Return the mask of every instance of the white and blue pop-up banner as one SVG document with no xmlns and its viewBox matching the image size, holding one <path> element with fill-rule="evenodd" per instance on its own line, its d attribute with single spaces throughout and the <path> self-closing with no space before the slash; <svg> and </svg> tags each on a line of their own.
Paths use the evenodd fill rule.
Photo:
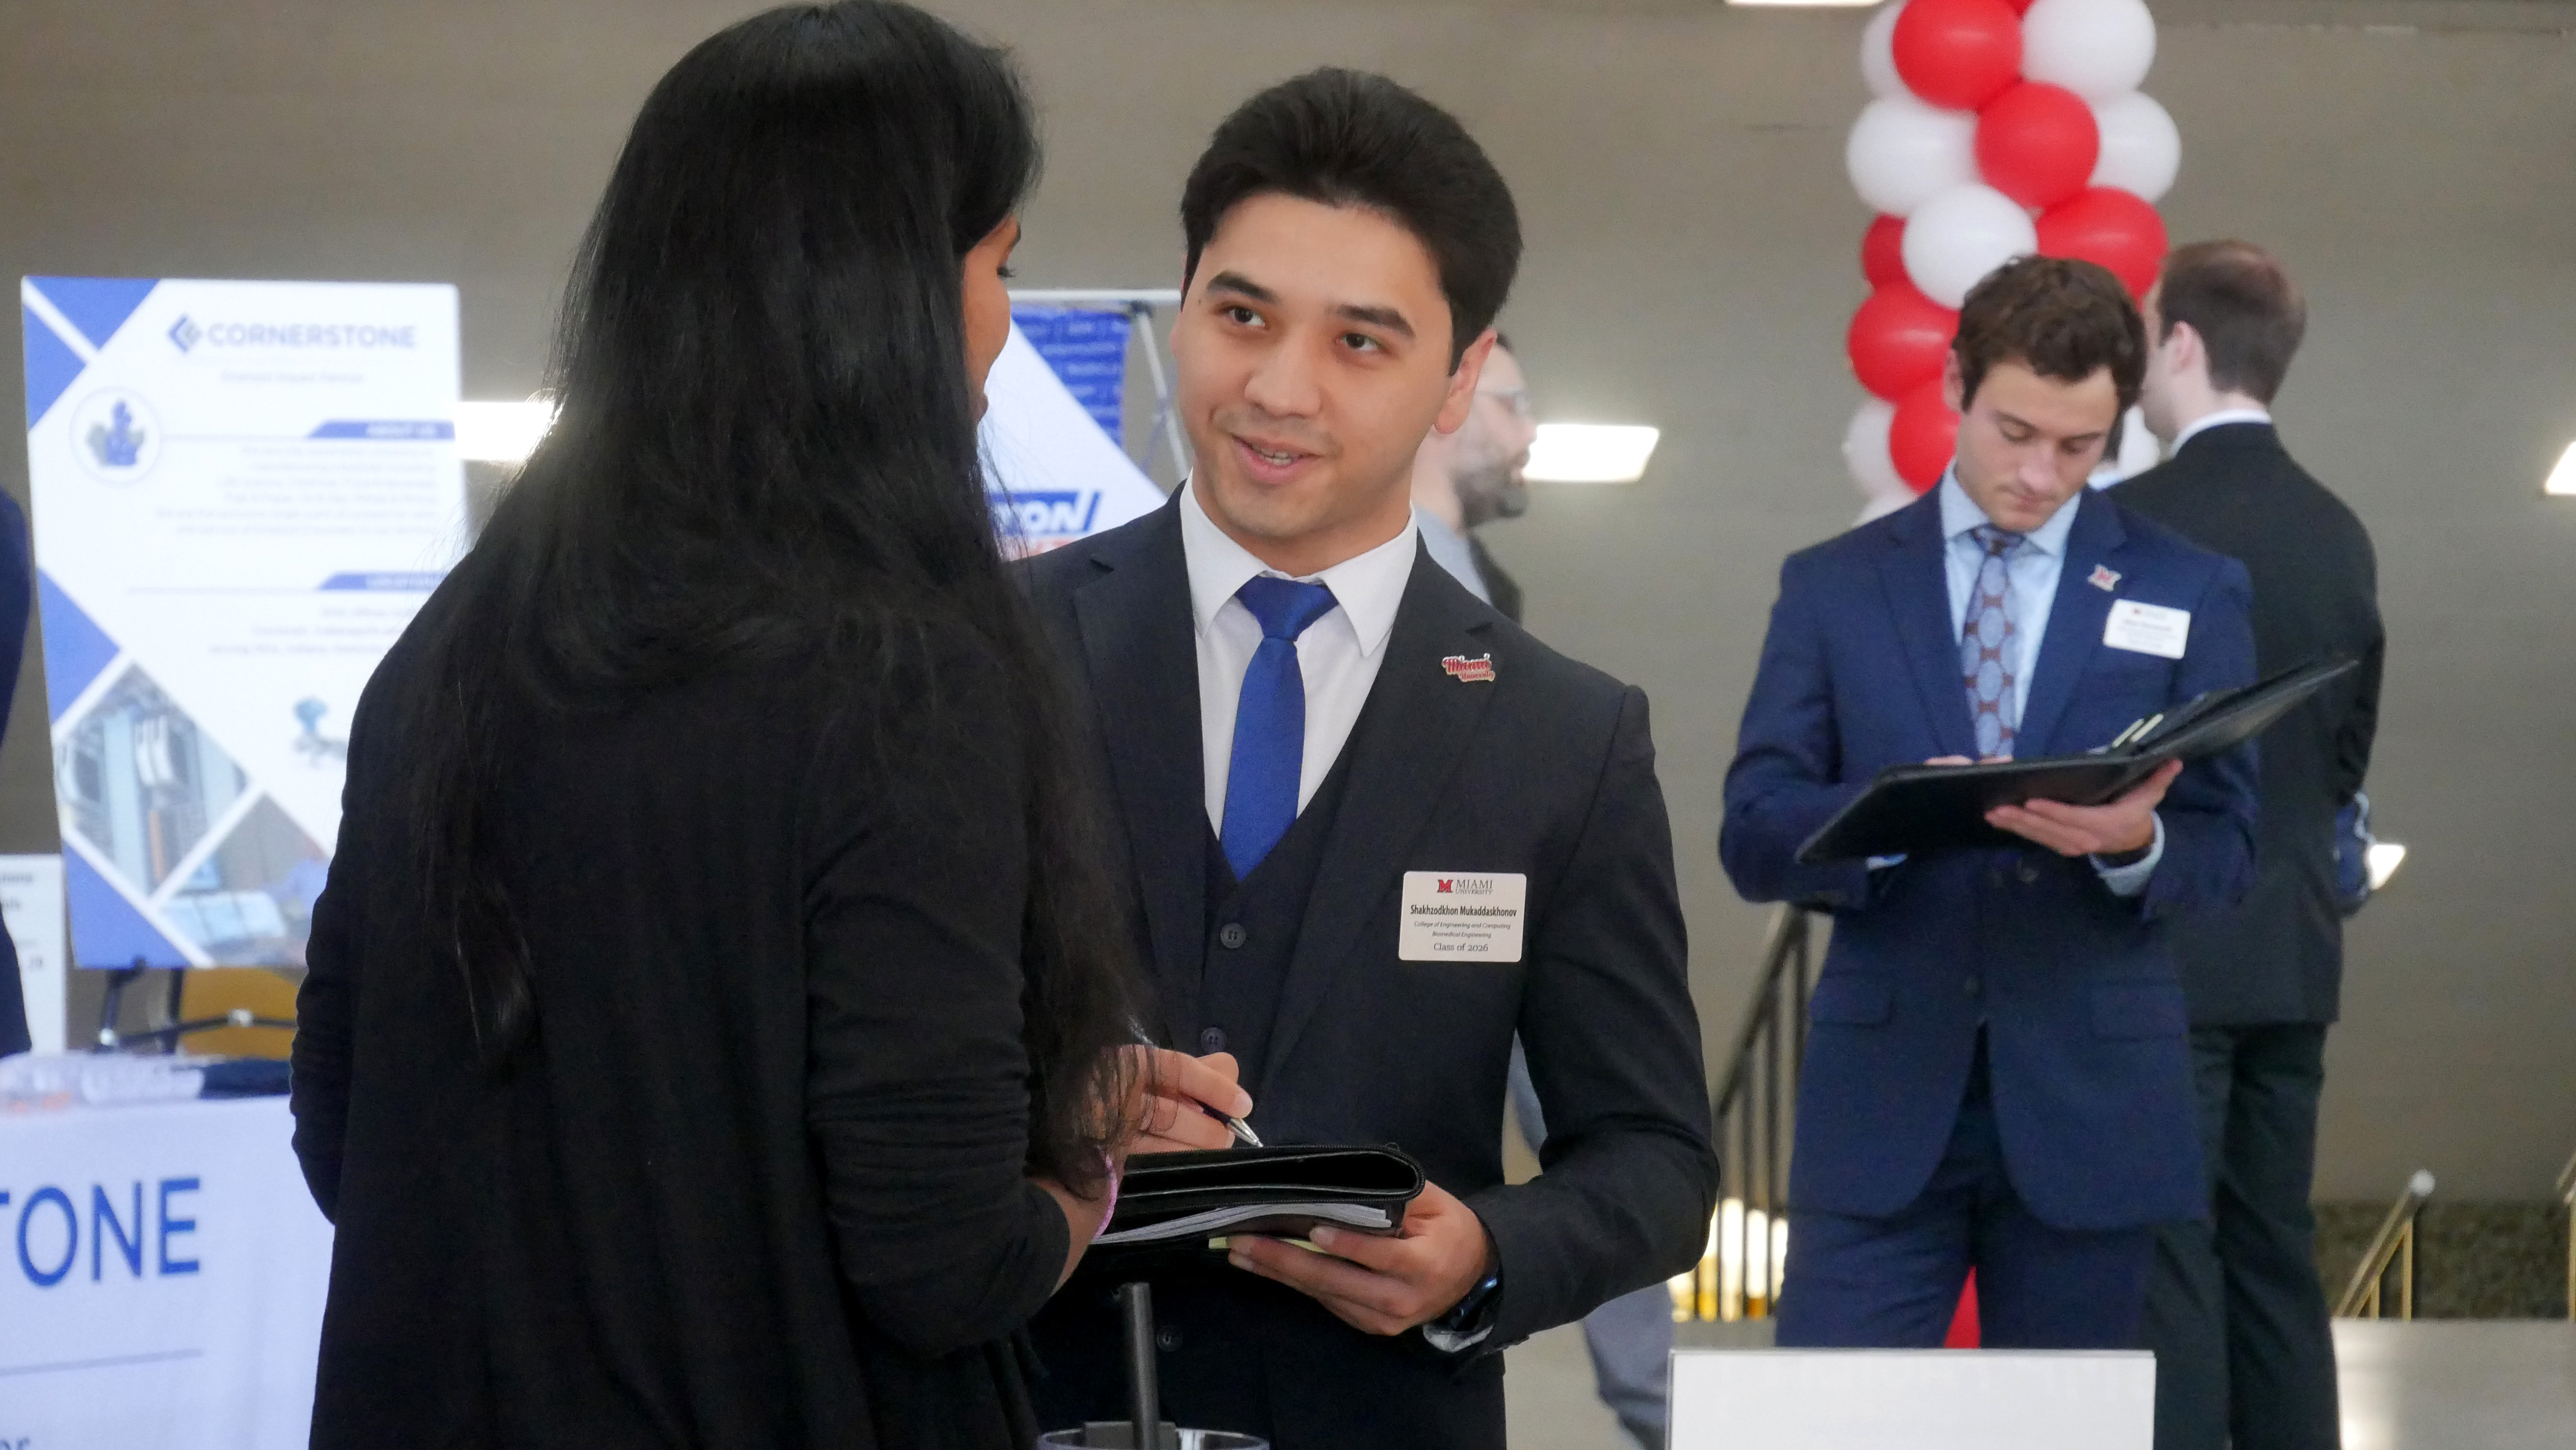
<svg viewBox="0 0 2576 1450">
<path fill-rule="evenodd" d="M 1016 308 L 1011 336 L 986 381 L 988 406 L 981 430 L 996 521 L 1007 544 L 1022 553 L 1043 551 L 1132 520 L 1162 505 L 1166 496 L 1133 462 L 1117 441 L 1130 322 L 1124 314 L 1084 309 Z"/>
<path fill-rule="evenodd" d="M 299 965 L 336 836 L 348 724 L 369 675 L 465 545 L 464 490 L 452 434 L 459 384 L 457 295 L 451 286 L 32 277 L 22 281 L 34 542 L 72 957 L 79 966 Z"/>
</svg>

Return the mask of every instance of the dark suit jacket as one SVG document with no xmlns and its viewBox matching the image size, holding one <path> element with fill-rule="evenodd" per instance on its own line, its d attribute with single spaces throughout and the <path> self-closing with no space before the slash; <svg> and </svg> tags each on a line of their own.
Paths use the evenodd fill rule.
<svg viewBox="0 0 2576 1450">
<path fill-rule="evenodd" d="M 1499 1253 L 1504 1282 L 1489 1351 L 1581 1316 L 1614 1296 L 1672 1275 L 1698 1259 L 1716 1199 L 1717 1171 L 1666 818 L 1642 693 L 1551 651 L 1483 605 L 1419 550 L 1368 701 L 1343 752 L 1348 779 L 1280 997 L 1256 1116 L 1271 1143 L 1397 1143 L 1481 1217 Z M 1206 919 L 1206 819 L 1193 620 L 1177 505 L 1032 560 L 1026 577 L 1038 612 L 1059 645 L 1098 767 L 1114 790 L 1113 867 L 1133 900 L 1137 953 L 1150 965 L 1168 1042 L 1195 1021 Z M 1266 1398 L 1282 1450 L 1315 1445 L 1475 1445 L 1475 1424 L 1500 1425 L 1500 1358 L 1459 1366 L 1429 1352 L 1418 1334 L 1373 1340 L 1296 1295 L 1290 1305 L 1230 1269 L 1233 1311 L 1261 1327 L 1260 1361 L 1230 1367 Z M 1399 961 L 1396 947 L 1401 876 L 1408 870 L 1527 874 L 1525 950 L 1517 965 Z M 1538 1181 L 1505 1186 L 1500 1144 L 1509 1055 L 1518 1031 L 1551 1129 Z M 1492 683 L 1453 679 L 1442 660 L 1491 655 Z"/>
<path fill-rule="evenodd" d="M 2253 584 L 2253 626 L 2258 667 L 2264 675 L 2326 656 L 2350 655 L 2363 667 L 2264 734 L 2256 877 L 2240 907 L 2177 925 L 2172 938 L 2196 1026 L 2333 1021 L 2338 1014 L 2342 955 L 2334 860 L 2336 814 L 2362 787 L 2374 738 L 2385 641 L 2375 597 L 2375 557 L 2368 534 L 2352 511 L 2294 462 L 2267 423 L 2217 426 L 2190 438 L 2171 461 L 2117 487 L 2119 503 L 2245 564 Z"/>
<path fill-rule="evenodd" d="M 1885 767 L 1975 752 L 1949 599 L 1937 496 L 1789 558 L 1728 780 L 1720 856 L 1748 900 L 1802 902 L 1837 914 L 1827 959 L 1815 989 L 1798 1105 L 1790 1193 L 1794 1208 L 1878 1218 L 1908 1205 L 1927 1183 L 1950 1137 L 1981 1024 L 1987 1029 L 1994 1106 L 2012 1182 L 2040 1219 L 2065 1230 L 2125 1227 L 2203 1216 L 2207 1202 L 2190 1074 L 2184 1003 L 2166 938 L 2168 919 L 2234 902 L 2250 878 L 2255 770 L 2250 746 L 2185 770 L 2165 798 L 2165 854 L 2141 897 L 2113 897 L 2091 863 L 2033 847 L 1926 853 L 1873 873 L 1861 862 L 1797 865 L 1797 847 Z M 2209 690 L 2250 683 L 2254 667 L 2244 569 L 2090 493 L 2081 499 L 2019 726 L 2019 755 L 2074 753 L 2107 743 L 2132 721 Z M 2106 646 L 2105 622 L 2118 599 L 2191 611 L 2186 654 L 2179 661 Z M 2119 576 L 2110 590 L 2093 584 L 2097 566 Z"/>
<path fill-rule="evenodd" d="M 502 875 L 533 956 L 537 1035 L 505 1072 L 478 1071 L 458 972 L 427 944 L 409 818 L 394 775 L 410 727 L 394 704 L 417 669 L 417 623 L 371 681 L 354 723 L 340 848 L 317 908 L 294 1048 L 295 1150 L 336 1235 L 314 1403 L 314 1446 L 930 1446 L 1025 1450 L 1037 1432 L 1010 1339 L 1054 1289 L 1067 1249 L 1064 1215 L 1024 1175 L 1028 1107 L 1020 955 L 1029 864 L 1022 751 L 996 668 L 961 637 L 936 674 L 953 711 L 931 715 L 922 669 L 886 677 L 829 655 L 723 670 L 603 715 L 513 733 L 496 830 Z M 471 557 L 423 613 L 430 620 L 478 569 Z"/>
<path fill-rule="evenodd" d="M 0 493 L 0 728 L 5 728 L 20 675 L 33 592 L 33 574 L 26 517 L 13 498 Z M 4 927 L 0 927 L 0 1057 L 28 1050 L 32 1039 L 24 1007 L 19 960 Z"/>
</svg>

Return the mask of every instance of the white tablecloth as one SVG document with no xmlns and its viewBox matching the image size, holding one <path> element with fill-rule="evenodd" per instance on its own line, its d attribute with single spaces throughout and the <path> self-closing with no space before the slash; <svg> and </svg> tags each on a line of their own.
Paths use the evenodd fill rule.
<svg viewBox="0 0 2576 1450">
<path fill-rule="evenodd" d="M 214 1450 L 306 1444 L 332 1231 L 311 1203 L 290 1148 L 291 1119 L 283 1097 L 0 1116 L 0 1450 Z"/>
</svg>

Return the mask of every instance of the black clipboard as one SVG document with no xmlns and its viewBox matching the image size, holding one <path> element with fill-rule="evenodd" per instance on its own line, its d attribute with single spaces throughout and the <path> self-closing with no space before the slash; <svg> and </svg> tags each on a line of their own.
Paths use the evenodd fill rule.
<svg viewBox="0 0 2576 1450">
<path fill-rule="evenodd" d="M 2025 845 L 2023 839 L 1992 827 L 1983 818 L 1993 807 L 2041 799 L 2095 806 L 2124 794 L 2170 760 L 2198 761 L 2244 744 L 2359 664 L 2350 657 L 2337 657 L 2297 666 L 2241 689 L 2207 693 L 2170 711 L 2138 721 L 2108 746 L 2085 754 L 1960 766 L 1899 766 L 1887 768 L 1800 847 L 1796 860 L 1805 865 L 1950 849 Z"/>
</svg>

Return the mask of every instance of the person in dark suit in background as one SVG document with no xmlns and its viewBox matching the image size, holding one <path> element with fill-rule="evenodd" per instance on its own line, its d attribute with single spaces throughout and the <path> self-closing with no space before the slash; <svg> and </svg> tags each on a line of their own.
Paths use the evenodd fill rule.
<svg viewBox="0 0 2576 1450">
<path fill-rule="evenodd" d="M 1415 457 L 1411 486 L 1418 527 L 1430 556 L 1473 594 L 1516 624 L 1524 622 L 1521 586 L 1497 563 L 1478 535 L 1479 528 L 1493 520 L 1518 518 L 1526 512 L 1529 499 L 1524 470 L 1538 429 L 1527 381 L 1507 338 L 1498 332 L 1466 422 L 1452 434 L 1429 433 Z"/>
<path fill-rule="evenodd" d="M 5 728 L 20 677 L 33 591 L 30 539 L 25 514 L 14 499 L 0 493 L 0 730 Z M 17 951 L 4 926 L 0 923 L 0 1057 L 31 1050 L 31 1025 L 27 1017 Z"/>
<path fill-rule="evenodd" d="M 316 912 L 293 1055 L 294 1150 L 336 1236 L 312 1411 L 314 1446 L 889 1446 L 1024 1450 L 1037 1438 L 1016 1337 L 1095 1236 L 1138 1107 L 1117 917 L 1059 736 L 1060 688 L 996 542 L 975 438 L 984 378 L 1010 333 L 1005 264 L 1037 162 L 1033 117 L 1006 60 L 909 5 L 850 0 L 755 15 L 691 50 L 646 99 L 586 239 L 559 342 L 561 414 L 481 536 L 372 677 L 353 724 L 339 848 Z M 1228 1085 L 1173 1053 L 1155 1081 L 1200 1100 Z"/>
<path fill-rule="evenodd" d="M 2384 647 L 2371 540 L 2357 516 L 2285 451 L 2268 412 L 2304 334 L 2305 302 L 2276 258 L 2250 243 L 2219 240 L 2173 252 L 2144 304 L 2152 341 L 2142 407 L 2151 428 L 2174 447 L 2171 461 L 2117 487 L 2120 503 L 2244 564 L 2252 577 L 2256 663 L 2263 674 L 2342 654 L 2362 666 L 2262 736 L 2261 808 L 2254 884 L 2238 907 L 2176 924 L 2170 937 L 2187 996 L 2213 1217 L 2162 1231 L 2145 1337 L 2158 1356 L 2157 1446 L 2170 1450 L 2311 1450 L 2339 1444 L 2336 1372 L 2323 1289 L 2313 1262 L 2310 1193 L 2326 1028 L 2337 1018 L 2342 954 L 2336 866 L 2337 814 L 2361 792 L 2373 744 Z"/>
<path fill-rule="evenodd" d="M 1967 296 L 1945 381 L 1962 419 L 1953 469 L 1923 500 L 1788 559 L 1726 788 L 1721 858 L 1745 898 L 1827 909 L 1836 918 L 1799 1084 L 1779 1343 L 1799 1347 L 1938 1347 L 1973 1267 L 1985 1344 L 2004 1348 L 2133 1347 L 2158 1223 L 2206 1212 L 2182 994 L 2167 939 L 2173 919 L 2233 903 L 2250 877 L 2255 770 L 2249 747 L 2189 767 L 2172 762 L 2127 795 L 2096 808 L 2041 801 L 1995 809 L 1987 823 L 2026 844 L 1939 850 L 1910 858 L 1801 864 L 1798 849 L 1887 766 L 2076 753 L 2106 744 L 2135 720 L 2255 677 L 2245 571 L 2085 487 L 2114 423 L 2142 386 L 2144 326 L 2116 279 L 2092 263 L 2029 257 L 2000 267 Z"/>
<path fill-rule="evenodd" d="M 1454 434 L 1430 433 L 1415 458 L 1411 488 L 1417 523 L 1427 554 L 1468 590 L 1517 624 L 1522 622 L 1522 590 L 1488 553 L 1476 532 L 1485 522 L 1523 516 L 1529 504 L 1524 470 L 1537 432 L 1536 413 L 1524 373 L 1507 337 L 1498 331 L 1467 420 Z M 1653 1450 L 1666 1442 L 1668 1362 L 1675 1336 L 1668 1290 L 1658 1283 L 1618 1297 L 1584 1317 L 1583 1328 L 1600 1398 L 1636 1442 Z M 1534 1156 L 1543 1150 L 1546 1121 L 1521 1048 L 1515 1042 L 1509 1081 L 1515 1125 Z"/>
<path fill-rule="evenodd" d="M 1261 1435 L 1279 1450 L 1487 1450 L 1504 1443 L 1501 1348 L 1688 1266 L 1704 1244 L 1718 1180 L 1666 818 L 1642 692 L 1548 650 L 1459 585 L 1424 553 L 1410 504 L 1411 464 L 1426 433 L 1462 426 L 1520 253 L 1516 213 L 1502 178 L 1454 118 L 1384 77 L 1327 69 L 1272 87 L 1223 121 L 1184 188 L 1185 294 L 1173 331 L 1177 412 L 1198 466 L 1162 511 L 1029 561 L 1027 583 L 1062 656 L 1115 798 L 1114 863 L 1155 988 L 1152 1035 L 1235 1074 L 1253 1099 L 1251 1125 L 1272 1144 L 1394 1143 L 1420 1161 L 1430 1182 L 1392 1239 L 1317 1229 L 1314 1250 L 1259 1236 L 1154 1277 L 1165 1409 L 1180 1423 Z M 1124 1380 L 1108 1283 L 1077 1282 L 1037 1320 L 1040 1404 L 1053 1425 L 1124 1415 Z M 1538 1180 L 1506 1186 L 1500 1154 L 1507 1062 L 1518 1032 L 1551 1129 Z M 1184 1118 L 1164 1140 L 1178 1147 L 1225 1147 L 1222 1125 Z"/>
</svg>

